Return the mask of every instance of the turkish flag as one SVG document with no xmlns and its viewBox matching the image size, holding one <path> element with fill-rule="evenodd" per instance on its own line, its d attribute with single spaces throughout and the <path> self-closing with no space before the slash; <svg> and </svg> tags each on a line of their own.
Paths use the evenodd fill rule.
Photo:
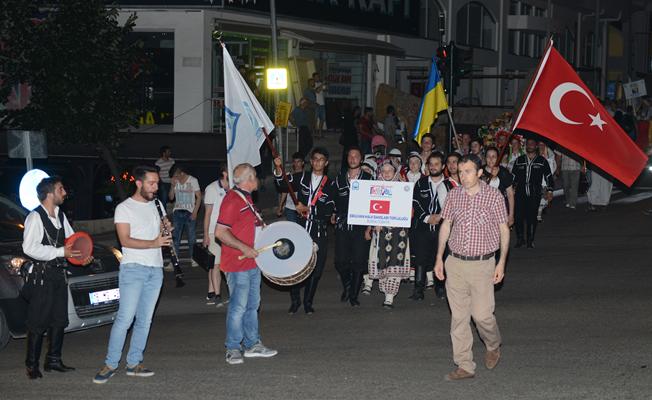
<svg viewBox="0 0 652 400">
<path fill-rule="evenodd" d="M 370 203 L 369 213 L 372 214 L 389 214 L 390 212 L 390 201 L 386 200 L 371 200 Z"/>
<path fill-rule="evenodd" d="M 527 130 L 548 138 L 590 162 L 627 185 L 631 186 L 647 163 L 648 158 L 615 121 L 579 77 L 571 65 L 570 66 L 552 45 L 551 41 L 534 77 L 513 128 Z"/>
</svg>

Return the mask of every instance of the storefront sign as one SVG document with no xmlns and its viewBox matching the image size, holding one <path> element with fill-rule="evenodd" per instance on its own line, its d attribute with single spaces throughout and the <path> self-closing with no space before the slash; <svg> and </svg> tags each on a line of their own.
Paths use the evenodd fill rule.
<svg viewBox="0 0 652 400">
<path fill-rule="evenodd" d="M 348 223 L 352 225 L 375 226 L 410 227 L 411 222 L 412 202 L 414 182 L 353 180 L 350 187 L 348 218 Z"/>
<path fill-rule="evenodd" d="M 289 116 L 291 111 L 291 104 L 287 102 L 281 101 L 277 104 L 275 115 L 275 125 L 279 127 L 287 127 L 288 125 Z"/>
<path fill-rule="evenodd" d="M 347 97 L 351 95 L 352 73 L 352 69 L 349 67 L 335 67 L 329 65 L 326 81 L 329 83 L 328 92 L 329 97 L 343 96 Z"/>
</svg>

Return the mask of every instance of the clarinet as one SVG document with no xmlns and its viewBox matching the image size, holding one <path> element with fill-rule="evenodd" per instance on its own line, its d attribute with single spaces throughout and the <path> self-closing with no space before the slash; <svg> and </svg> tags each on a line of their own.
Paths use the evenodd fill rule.
<svg viewBox="0 0 652 400">
<path fill-rule="evenodd" d="M 183 273 L 181 269 L 179 260 L 174 247 L 174 244 L 169 246 L 172 266 L 173 266 L 178 287 L 183 285 L 183 281 L 180 279 L 183 277 Z M 165 223 L 165 217 L 167 217 L 163 214 L 162 205 L 159 199 L 155 199 L 156 207 L 160 217 L 162 225 L 163 234 L 166 236 L 170 235 Z"/>
</svg>

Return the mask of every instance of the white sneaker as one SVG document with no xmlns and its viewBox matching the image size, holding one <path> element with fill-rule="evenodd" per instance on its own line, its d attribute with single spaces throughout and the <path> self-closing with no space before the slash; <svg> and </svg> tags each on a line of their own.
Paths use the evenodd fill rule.
<svg viewBox="0 0 652 400">
<path fill-rule="evenodd" d="M 198 263 L 193 260 L 191 260 L 191 267 L 195 268 L 201 266 Z"/>
<path fill-rule="evenodd" d="M 244 359 L 243 359 L 241 351 L 237 349 L 233 349 L 231 350 L 227 350 L 225 359 L 228 364 L 233 365 L 240 364 L 244 363 Z"/>
<path fill-rule="evenodd" d="M 263 345 L 262 342 L 255 343 L 251 348 L 245 350 L 244 357 L 251 358 L 257 357 L 266 358 L 272 357 L 278 354 L 277 350 L 270 349 Z"/>
</svg>

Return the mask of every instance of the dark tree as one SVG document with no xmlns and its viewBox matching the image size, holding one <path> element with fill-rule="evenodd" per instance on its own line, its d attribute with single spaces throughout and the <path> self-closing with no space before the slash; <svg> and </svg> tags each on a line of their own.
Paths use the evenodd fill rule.
<svg viewBox="0 0 652 400">
<path fill-rule="evenodd" d="M 129 35 L 135 25 L 136 15 L 132 14 L 124 24 L 118 24 L 118 9 L 107 8 L 102 0 L 65 0 L 49 3 L 47 7 L 37 0 L 4 0 L 0 12 L 0 72 L 3 70 L 0 97 L 6 99 L 11 86 L 17 83 L 30 84 L 32 91 L 29 105 L 22 110 L 2 110 L 0 116 L 1 128 L 11 129 L 44 130 L 50 142 L 59 144 L 78 143 L 94 145 L 102 158 L 106 161 L 113 175 L 119 177 L 120 173 L 113 155 L 125 134 L 124 129 L 137 125 L 138 110 L 136 81 L 142 58 L 142 43 L 131 41 Z M 123 186 L 116 185 L 118 198 L 125 198 Z"/>
</svg>

